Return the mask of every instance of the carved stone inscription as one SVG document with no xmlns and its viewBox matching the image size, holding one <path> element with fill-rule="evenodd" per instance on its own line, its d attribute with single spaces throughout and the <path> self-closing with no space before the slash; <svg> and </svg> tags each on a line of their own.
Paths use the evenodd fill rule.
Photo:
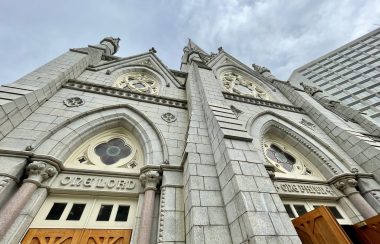
<svg viewBox="0 0 380 244">
<path fill-rule="evenodd" d="M 326 185 L 306 184 L 293 183 L 281 182 L 274 182 L 275 187 L 277 191 L 278 192 L 284 194 L 304 195 L 311 196 L 337 196 L 334 192 L 330 187 Z"/>
<path fill-rule="evenodd" d="M 133 179 L 122 177 L 96 176 L 72 174 L 59 174 L 55 180 L 52 186 L 53 189 L 69 189 L 79 191 L 98 191 L 105 192 L 134 193 L 138 193 L 140 183 L 138 179 Z"/>
</svg>

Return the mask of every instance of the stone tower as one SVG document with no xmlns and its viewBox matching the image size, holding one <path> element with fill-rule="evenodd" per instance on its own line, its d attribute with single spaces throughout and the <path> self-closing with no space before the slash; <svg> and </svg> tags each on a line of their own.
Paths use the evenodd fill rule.
<svg viewBox="0 0 380 244">
<path fill-rule="evenodd" d="M 217 53 L 207 53 L 190 40 L 183 51 L 180 70 L 169 69 L 158 57 L 154 47 L 145 53 L 128 57 L 116 57 L 120 39 L 107 36 L 97 45 L 72 49 L 17 81 L 0 87 L 0 233 L 1 243 L 28 243 L 33 240 L 40 244 L 48 238 L 69 243 L 85 243 L 89 240 L 100 242 L 104 240 L 143 244 L 154 243 L 168 244 L 189 243 L 301 243 L 291 219 L 300 219 L 306 213 L 322 205 L 326 206 L 342 226 L 351 225 L 377 215 L 380 210 L 378 197 L 380 175 L 379 128 L 358 116 L 353 120 L 334 110 L 337 104 L 318 90 L 307 85 L 301 90 L 287 82 L 276 79 L 267 68 L 255 64 L 250 68 L 220 48 Z"/>
</svg>

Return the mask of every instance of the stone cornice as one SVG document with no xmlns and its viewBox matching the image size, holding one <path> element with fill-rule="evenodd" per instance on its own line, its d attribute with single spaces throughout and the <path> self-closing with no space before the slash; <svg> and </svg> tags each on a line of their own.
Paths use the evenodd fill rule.
<svg viewBox="0 0 380 244">
<path fill-rule="evenodd" d="M 167 106 L 180 108 L 187 109 L 187 101 L 183 100 L 166 97 L 155 95 L 139 93 L 131 91 L 113 87 L 76 80 L 71 79 L 62 87 L 72 89 L 105 95 L 117 97 L 134 100 L 157 104 Z"/>
<path fill-rule="evenodd" d="M 224 97 L 227 99 L 245 103 L 253 104 L 263 106 L 279 109 L 287 111 L 305 114 L 305 112 L 302 108 L 284 104 L 279 103 L 266 100 L 259 99 L 248 96 L 241 95 L 224 92 L 223 93 Z"/>
</svg>

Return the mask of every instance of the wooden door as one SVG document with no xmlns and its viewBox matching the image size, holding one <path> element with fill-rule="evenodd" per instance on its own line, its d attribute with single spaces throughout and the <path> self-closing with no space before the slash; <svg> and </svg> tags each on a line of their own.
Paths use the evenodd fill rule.
<svg viewBox="0 0 380 244">
<path fill-rule="evenodd" d="M 21 243 L 24 244 L 72 244 L 81 243 L 80 239 L 82 235 L 82 230 L 80 229 L 53 229 L 31 228 L 28 232 L 24 238 Z"/>
<path fill-rule="evenodd" d="M 329 210 L 325 207 L 321 206 L 293 220 L 292 221 L 299 236 L 302 242 L 302 243 L 313 244 L 329 244 L 333 243 L 346 244 L 352 243 L 351 241 L 343 230 Z"/>
<path fill-rule="evenodd" d="M 132 230 L 122 230 L 90 229 L 65 229 L 31 228 L 28 232 L 24 238 L 21 243 L 24 244 L 90 244 L 129 244 L 131 238 Z"/>
<path fill-rule="evenodd" d="M 96 229 L 91 229 L 87 230 L 84 230 L 84 232 L 80 243 L 87 244 L 129 244 L 130 242 L 132 230 L 116 230 Z"/>
<path fill-rule="evenodd" d="M 378 215 L 365 220 L 354 225 L 355 230 L 359 237 L 361 241 L 361 243 L 366 244 L 372 244 L 379 243 L 380 237 L 380 215 Z"/>
</svg>

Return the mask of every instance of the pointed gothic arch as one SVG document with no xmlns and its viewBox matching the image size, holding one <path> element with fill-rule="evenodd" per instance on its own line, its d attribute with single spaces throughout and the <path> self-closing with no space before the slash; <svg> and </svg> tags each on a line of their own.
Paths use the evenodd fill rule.
<svg viewBox="0 0 380 244">
<path fill-rule="evenodd" d="M 129 105 L 124 104 L 122 105 L 113 105 L 92 110 L 78 115 L 60 124 L 51 130 L 44 138 L 40 139 L 38 143 L 35 147 L 35 152 L 51 156 L 63 162 L 81 145 L 98 134 L 113 128 L 123 128 L 133 135 L 141 146 L 143 153 L 143 160 L 144 164 L 158 165 L 168 161 L 168 149 L 164 137 L 157 127 L 141 112 Z M 62 164 L 60 167 L 64 168 Z"/>
<path fill-rule="evenodd" d="M 271 87 L 271 85 L 267 84 L 262 81 L 257 77 L 250 72 L 243 68 L 230 64 L 226 64 L 220 66 L 216 68 L 215 73 L 216 76 L 222 83 L 221 76 L 227 72 L 232 71 L 230 72 L 235 72 L 245 77 L 257 85 L 257 87 L 265 93 L 267 94 L 267 98 L 262 98 L 259 96 L 256 98 L 273 101 L 278 101 L 277 97 L 279 96 L 274 91 L 275 88 Z"/>
<path fill-rule="evenodd" d="M 256 148 L 261 150 L 263 153 L 263 140 L 265 135 L 272 134 L 276 137 L 280 138 L 292 146 L 307 158 L 318 170 L 327 181 L 339 173 L 349 172 L 350 165 L 347 165 L 348 162 L 343 159 L 336 153 L 330 150 L 328 145 L 308 131 L 286 118 L 271 111 L 265 111 L 249 119 L 247 123 L 246 128 L 254 139 L 253 142 Z"/>
</svg>

